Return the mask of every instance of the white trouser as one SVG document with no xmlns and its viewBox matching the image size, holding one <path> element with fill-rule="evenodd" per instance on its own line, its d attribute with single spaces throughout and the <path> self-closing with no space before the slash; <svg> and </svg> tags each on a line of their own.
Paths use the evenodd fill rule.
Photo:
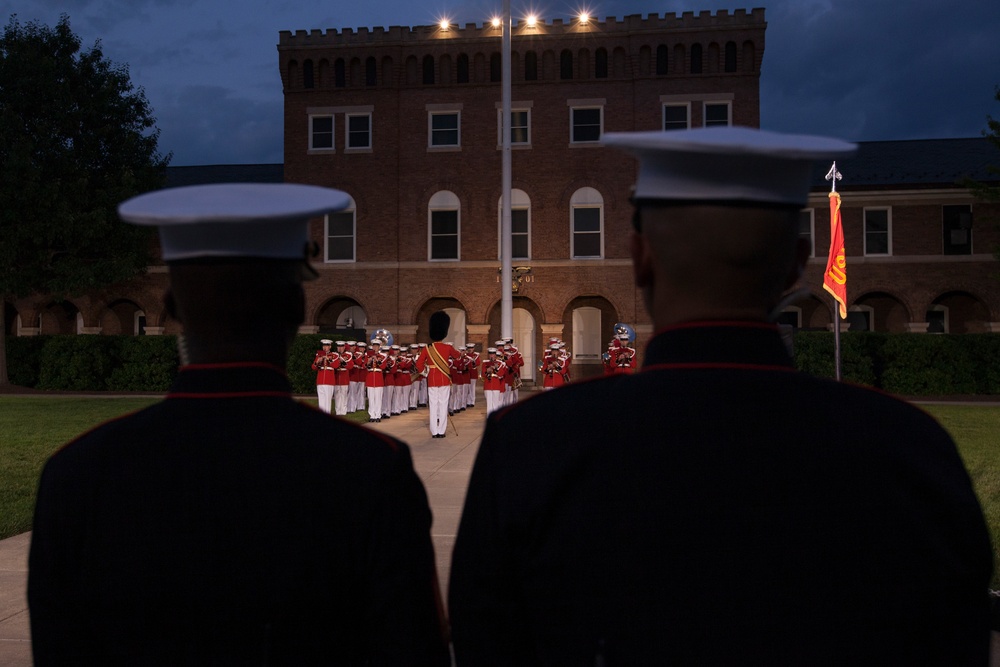
<svg viewBox="0 0 1000 667">
<path fill-rule="evenodd" d="M 477 380 L 470 379 L 470 383 L 468 393 L 468 398 L 467 405 L 471 407 L 475 407 L 476 397 L 476 392 Z"/>
<path fill-rule="evenodd" d="M 348 411 L 348 385 L 336 385 L 334 388 L 334 403 L 336 416 L 345 416 Z"/>
<path fill-rule="evenodd" d="M 382 406 L 382 416 L 390 416 L 392 411 L 392 401 L 394 386 L 386 384 L 383 389 Z"/>
<path fill-rule="evenodd" d="M 447 385 L 439 387 L 428 387 L 428 400 L 430 416 L 430 431 L 432 435 L 443 435 L 447 429 L 448 419 L 448 407 L 451 390 L 451 385 Z"/>
<path fill-rule="evenodd" d="M 486 414 L 488 415 L 501 407 L 500 402 L 501 398 L 501 394 L 499 390 L 484 390 L 484 396 L 486 403 Z"/>
<path fill-rule="evenodd" d="M 409 392 L 408 403 L 410 409 L 416 409 L 418 406 L 419 382 L 417 381 L 411 384 L 409 388 Z"/>
<path fill-rule="evenodd" d="M 325 413 L 330 414 L 332 409 L 332 404 L 334 393 L 334 385 L 321 384 L 317 385 L 318 406 Z"/>
<path fill-rule="evenodd" d="M 383 387 L 367 387 L 368 407 L 368 411 L 370 419 L 380 419 L 382 415 L 381 410 L 383 391 Z"/>
<path fill-rule="evenodd" d="M 366 406 L 366 399 L 365 382 L 357 381 L 353 383 L 353 411 L 364 410 Z"/>
<path fill-rule="evenodd" d="M 395 388 L 393 402 L 394 400 L 393 411 L 395 413 L 402 413 L 408 410 L 409 387 L 405 385 L 400 385 Z"/>
<path fill-rule="evenodd" d="M 428 401 L 428 386 L 426 377 L 422 377 L 419 382 L 418 399 L 418 404 L 427 405 Z"/>
</svg>

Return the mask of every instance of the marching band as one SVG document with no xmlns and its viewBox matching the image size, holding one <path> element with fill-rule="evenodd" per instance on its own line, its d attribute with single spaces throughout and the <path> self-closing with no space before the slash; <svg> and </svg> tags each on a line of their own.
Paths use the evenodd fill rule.
<svg viewBox="0 0 1000 667">
<path fill-rule="evenodd" d="M 316 373 L 317 394 L 320 410 L 341 416 L 360 410 L 368 409 L 369 421 L 375 423 L 428 405 L 427 366 L 421 373 L 416 362 L 426 347 L 427 343 L 405 345 L 391 344 L 392 338 L 388 331 L 380 328 L 369 342 L 320 340 L 322 349 L 316 352 L 312 365 Z M 457 357 L 447 359 L 451 390 L 447 409 L 449 416 L 475 407 L 477 382 L 482 379 L 487 414 L 517 401 L 524 361 L 512 338 L 502 338 L 487 349 L 487 357 L 482 359 L 473 342 L 457 347 Z M 542 388 L 547 391 L 571 382 L 571 354 L 562 340 L 552 336 L 537 366 Z M 635 335 L 629 326 L 618 323 L 602 359 L 605 374 L 636 372 L 637 351 L 631 345 Z"/>
</svg>

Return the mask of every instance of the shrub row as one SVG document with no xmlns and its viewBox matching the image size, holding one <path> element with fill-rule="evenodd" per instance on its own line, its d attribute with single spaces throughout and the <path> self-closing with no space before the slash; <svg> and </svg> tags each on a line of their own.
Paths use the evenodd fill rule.
<svg viewBox="0 0 1000 667">
<path fill-rule="evenodd" d="M 1000 394 L 1000 334 L 934 335 L 848 332 L 841 334 L 841 367 L 843 380 L 879 388 L 890 393 L 911 396 L 978 394 Z M 25 387 L 49 390 L 83 391 L 162 392 L 168 389 L 178 367 L 175 336 L 61 336 L 7 337 L 8 373 L 11 383 Z M 794 357 L 799 370 L 821 377 L 834 377 L 834 334 L 825 332 L 800 332 L 794 335 Z M 289 354 L 288 373 L 294 393 L 313 394 L 316 374 L 311 370 L 311 362 L 323 335 L 298 335 Z"/>
</svg>

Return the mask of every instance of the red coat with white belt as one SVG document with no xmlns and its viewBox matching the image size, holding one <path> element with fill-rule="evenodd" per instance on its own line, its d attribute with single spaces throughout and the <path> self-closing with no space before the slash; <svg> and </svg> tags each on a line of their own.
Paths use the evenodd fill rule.
<svg viewBox="0 0 1000 667">
<path fill-rule="evenodd" d="M 422 373 L 426 367 L 430 369 L 427 378 L 428 387 L 450 386 L 451 382 L 448 369 L 460 359 L 461 354 L 452 346 L 442 342 L 433 342 L 422 350 L 416 362 L 417 370 Z M 449 367 L 442 371 L 432 362 L 429 350 L 433 347 Z"/>
</svg>

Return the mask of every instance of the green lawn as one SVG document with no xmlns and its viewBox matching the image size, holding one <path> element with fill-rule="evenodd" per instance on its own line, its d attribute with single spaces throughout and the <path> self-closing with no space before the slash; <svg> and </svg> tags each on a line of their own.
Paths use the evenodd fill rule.
<svg viewBox="0 0 1000 667">
<path fill-rule="evenodd" d="M 148 397 L 106 398 L 0 396 L 0 539 L 30 530 L 37 479 L 44 462 L 53 451 L 85 430 L 108 419 L 137 410 L 159 399 Z M 1000 407 L 968 405 L 930 405 L 923 407 L 943 424 L 957 442 L 983 507 L 994 541 L 995 561 L 998 567 L 994 575 L 993 586 L 1000 587 L 1000 459 Z M 365 422 L 366 413 L 359 411 L 348 417 Z"/>
</svg>

